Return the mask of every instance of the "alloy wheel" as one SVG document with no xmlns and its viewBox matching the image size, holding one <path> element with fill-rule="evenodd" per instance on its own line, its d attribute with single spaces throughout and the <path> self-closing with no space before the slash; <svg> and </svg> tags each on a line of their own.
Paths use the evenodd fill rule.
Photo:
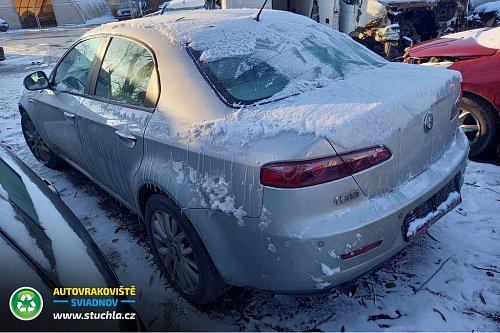
<svg viewBox="0 0 500 333">
<path fill-rule="evenodd" d="M 189 293 L 193 292 L 197 289 L 199 282 L 199 274 L 198 265 L 194 256 L 192 248 L 185 234 L 180 225 L 173 216 L 162 210 L 157 210 L 153 212 L 151 220 L 151 226 L 155 249 L 157 250 L 162 262 L 170 276 L 171 280 L 178 284 L 183 290 Z"/>
<path fill-rule="evenodd" d="M 46 164 L 50 161 L 50 157 L 51 151 L 45 143 L 31 120 L 28 120 L 23 123 L 23 133 L 26 139 L 27 144 L 30 149 L 35 157 L 40 161 Z"/>
<path fill-rule="evenodd" d="M 472 145 L 479 139 L 481 132 L 481 125 L 477 116 L 473 113 L 467 110 L 462 109 L 459 116 L 459 125 L 466 135 L 469 141 L 470 145 Z"/>
</svg>

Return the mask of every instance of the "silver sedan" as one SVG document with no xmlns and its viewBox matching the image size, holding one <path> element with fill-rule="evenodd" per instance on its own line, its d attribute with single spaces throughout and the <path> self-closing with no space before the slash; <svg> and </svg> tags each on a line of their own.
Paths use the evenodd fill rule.
<svg viewBox="0 0 500 333">
<path fill-rule="evenodd" d="M 173 286 L 185 297 L 198 305 L 212 301 L 233 284 L 286 293 L 316 293 L 345 284 L 396 254 L 426 228 L 459 204 L 468 151 L 468 140 L 457 127 L 460 96 L 460 74 L 442 69 L 389 63 L 345 35 L 290 12 L 264 11 L 257 20 L 253 10 L 207 11 L 200 10 L 109 24 L 89 31 L 67 51 L 48 78 L 44 72 L 35 72 L 24 79 L 27 90 L 19 103 L 25 140 L 36 158 L 49 167 L 58 168 L 67 163 L 79 170 L 140 216 L 145 223 L 157 262 Z"/>
</svg>

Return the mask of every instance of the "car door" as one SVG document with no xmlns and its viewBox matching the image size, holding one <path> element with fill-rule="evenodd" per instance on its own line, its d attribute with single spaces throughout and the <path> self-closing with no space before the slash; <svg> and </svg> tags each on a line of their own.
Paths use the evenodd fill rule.
<svg viewBox="0 0 500 333">
<path fill-rule="evenodd" d="M 102 42 L 102 38 L 92 38 L 79 43 L 69 50 L 62 58 L 53 72 L 50 79 L 51 85 L 49 89 L 42 90 L 36 98 L 29 99 L 30 105 L 33 109 L 32 116 L 37 127 L 41 126 L 48 143 L 55 153 L 64 157 L 83 167 L 82 148 L 75 127 L 75 115 L 79 106 L 86 98 L 91 77 L 90 72 L 96 58 L 96 54 Z"/>
<path fill-rule="evenodd" d="M 109 190 L 130 205 L 134 205 L 134 195 L 132 185 L 133 178 L 141 163 L 143 155 L 143 139 L 145 128 L 155 108 L 159 93 L 158 77 L 153 54 L 148 48 L 137 42 L 121 37 L 113 37 L 110 41 L 98 71 L 96 71 L 92 88 L 94 95 L 92 99 L 83 101 L 76 115 L 76 121 L 79 137 L 82 143 L 88 168 L 88 173 Z"/>
</svg>

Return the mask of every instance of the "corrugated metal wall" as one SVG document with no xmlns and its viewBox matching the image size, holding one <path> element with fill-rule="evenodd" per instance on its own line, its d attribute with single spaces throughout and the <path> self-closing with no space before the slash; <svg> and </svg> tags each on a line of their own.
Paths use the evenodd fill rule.
<svg viewBox="0 0 500 333">
<path fill-rule="evenodd" d="M 106 0 L 0 0 L 0 17 L 8 22 L 11 29 L 24 28 L 48 27 L 57 25 L 80 24 L 84 24 L 90 19 L 112 14 Z"/>
</svg>

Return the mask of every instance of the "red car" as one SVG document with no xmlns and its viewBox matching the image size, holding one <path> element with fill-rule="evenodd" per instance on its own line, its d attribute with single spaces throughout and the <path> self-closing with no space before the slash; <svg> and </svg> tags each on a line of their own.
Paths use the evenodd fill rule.
<svg viewBox="0 0 500 333">
<path fill-rule="evenodd" d="M 463 79 L 462 85 L 463 95 L 460 117 L 460 123 L 470 142 L 470 157 L 478 155 L 497 142 L 500 125 L 500 27 L 477 29 L 444 36 L 440 38 L 421 43 L 410 48 L 405 55 L 405 62 L 409 63 L 436 66 L 443 66 L 461 72 Z"/>
</svg>

